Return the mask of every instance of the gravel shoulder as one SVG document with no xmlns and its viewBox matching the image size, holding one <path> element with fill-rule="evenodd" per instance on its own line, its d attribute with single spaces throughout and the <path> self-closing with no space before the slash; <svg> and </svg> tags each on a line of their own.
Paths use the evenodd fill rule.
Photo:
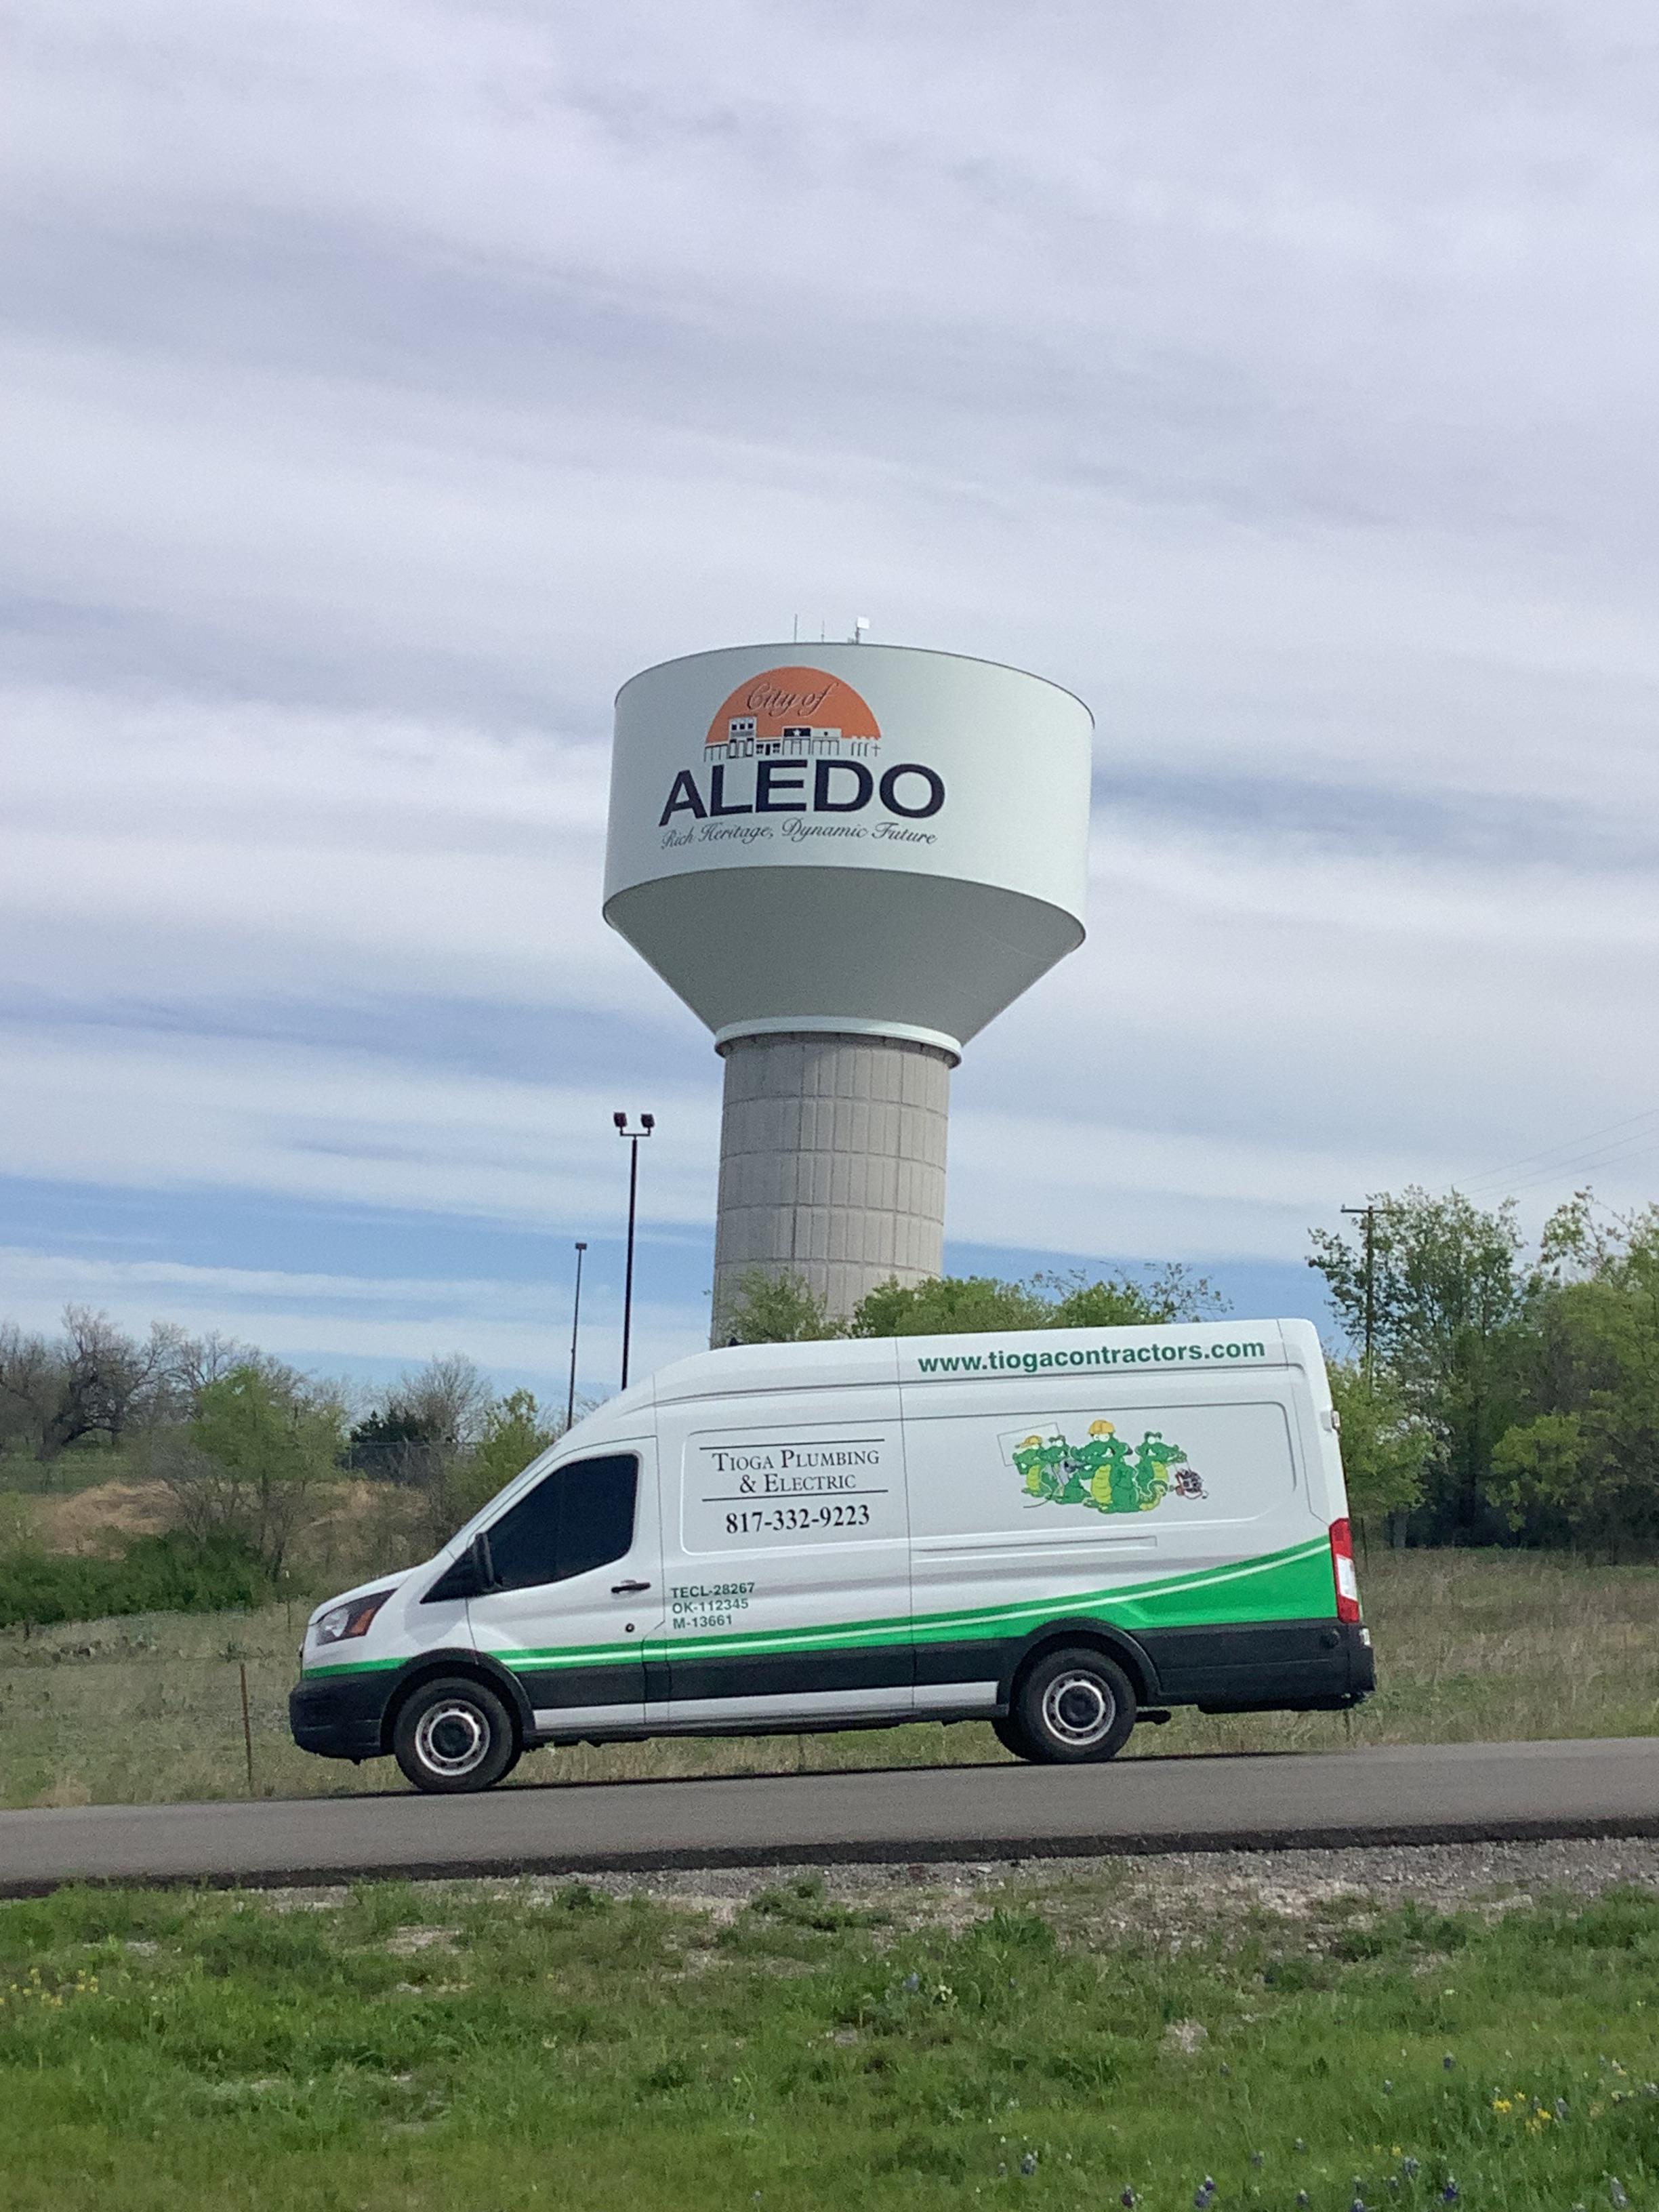
<svg viewBox="0 0 1659 2212">
<path fill-rule="evenodd" d="M 1014 1861 L 822 1864 L 801 1863 L 585 1875 L 581 1885 L 619 1901 L 637 1897 L 726 1921 L 761 1895 L 804 1881 L 821 1882 L 829 1899 L 854 1908 L 886 1910 L 900 1924 L 963 1926 L 1002 1905 L 1041 1896 L 1063 1907 L 1068 1897 L 1109 1901 L 1109 1918 L 1127 1931 L 1198 1932 L 1255 1911 L 1282 1918 L 1310 1917 L 1345 1899 L 1370 1899 L 1384 1910 L 1410 1901 L 1439 1911 L 1522 1910 L 1544 1897 L 1590 1899 L 1616 1887 L 1659 1889 L 1659 1839 L 1628 1838 L 1170 1854 L 1155 1858 L 1107 1856 Z M 519 1895 L 530 1903 L 568 1889 L 568 1877 L 529 1876 L 413 1883 L 434 1903 Z M 351 1894 L 346 1884 L 264 1889 L 262 1899 L 275 1910 L 333 1909 Z"/>
</svg>

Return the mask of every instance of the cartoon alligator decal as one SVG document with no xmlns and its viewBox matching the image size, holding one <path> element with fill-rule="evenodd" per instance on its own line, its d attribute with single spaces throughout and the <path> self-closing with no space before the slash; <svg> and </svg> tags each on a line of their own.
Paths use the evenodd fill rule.
<svg viewBox="0 0 1659 2212">
<path fill-rule="evenodd" d="M 1091 1423 L 1088 1442 L 1076 1445 L 1058 1436 L 1027 1437 L 1011 1455 L 1028 1494 L 1035 1499 L 1065 1505 L 1079 1505 L 1108 1514 L 1149 1511 L 1171 1492 L 1186 1498 L 1206 1496 L 1200 1475 L 1187 1464 L 1183 1449 L 1165 1442 L 1159 1431 L 1148 1431 L 1134 1448 L 1117 1436 L 1114 1423 L 1102 1419 Z"/>
</svg>

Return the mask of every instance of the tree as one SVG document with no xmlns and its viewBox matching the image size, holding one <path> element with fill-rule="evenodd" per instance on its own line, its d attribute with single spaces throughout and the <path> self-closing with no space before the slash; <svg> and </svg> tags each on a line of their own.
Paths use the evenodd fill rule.
<svg viewBox="0 0 1659 2212">
<path fill-rule="evenodd" d="M 520 1389 L 493 1402 L 484 1417 L 479 1442 L 453 1473 L 446 1502 L 453 1525 L 469 1518 L 559 1438 L 564 1431 L 563 1420 L 544 1415 L 532 1392 Z"/>
<path fill-rule="evenodd" d="M 1125 1273 L 1091 1279 L 1080 1270 L 1065 1275 L 1038 1273 L 1024 1282 L 988 1278 L 933 1278 L 909 1286 L 890 1281 L 868 1293 L 855 1310 L 849 1328 L 854 1336 L 939 1334 L 1056 1328 L 1143 1326 L 1201 1317 L 1222 1304 L 1208 1282 L 1173 1263 L 1139 1281 Z"/>
<path fill-rule="evenodd" d="M 101 1312 L 72 1304 L 64 1309 L 63 1334 L 55 1340 L 23 1333 L 13 1323 L 0 1325 L 0 1446 L 19 1442 L 45 1462 L 80 1444 L 118 1444 L 129 1434 L 187 1418 L 204 1384 L 253 1353 L 215 1334 L 194 1339 L 173 1323 L 152 1322 L 147 1340 L 138 1340 Z"/>
<path fill-rule="evenodd" d="M 1490 1492 L 1492 1447 L 1514 1419 L 1526 1318 L 1527 1280 L 1519 1265 L 1521 1238 L 1512 1201 L 1485 1212 L 1455 1190 L 1438 1200 L 1414 1185 L 1396 1199 L 1385 1193 L 1376 1196 L 1370 1284 L 1363 1241 L 1336 1232 L 1314 1231 L 1310 1265 L 1322 1272 L 1351 1342 L 1363 1341 L 1369 1302 L 1373 1316 L 1374 1363 L 1399 1385 L 1409 1411 L 1433 1433 L 1437 1449 L 1426 1469 L 1425 1495 L 1438 1536 L 1468 1540 L 1489 1532 L 1495 1522 Z"/>
<path fill-rule="evenodd" d="M 432 1357 L 421 1370 L 402 1377 L 394 1392 L 392 1404 L 408 1419 L 441 1443 L 453 1448 L 469 1448 L 479 1440 L 495 1397 L 489 1379 L 467 1355 L 458 1352 Z"/>
<path fill-rule="evenodd" d="M 1143 1281 L 1121 1274 L 1090 1280 L 1081 1270 L 1067 1275 L 1037 1274 L 1024 1283 L 987 1277 L 939 1277 L 905 1285 L 892 1279 L 867 1293 L 846 1322 L 829 1316 L 826 1302 L 801 1274 L 753 1269 L 739 1279 L 737 1296 L 724 1310 L 720 1340 L 741 1343 L 802 1341 L 849 1336 L 861 1338 L 1144 1325 L 1201 1317 L 1224 1305 L 1207 1280 L 1175 1264 L 1150 1272 Z"/>
<path fill-rule="evenodd" d="M 1033 1281 L 1048 1285 L 1057 1296 L 1051 1319 L 1039 1325 L 1067 1328 L 1162 1325 L 1177 1322 L 1212 1318 L 1228 1310 L 1228 1304 L 1206 1278 L 1194 1274 L 1179 1262 L 1171 1262 L 1149 1270 L 1142 1281 L 1124 1273 L 1087 1281 L 1080 1272 L 1065 1277 L 1037 1275 Z"/>
<path fill-rule="evenodd" d="M 43 1336 L 23 1332 L 15 1322 L 0 1323 L 0 1445 L 17 1444 L 41 1457 L 46 1457 L 45 1441 L 62 1388 L 61 1361 Z"/>
<path fill-rule="evenodd" d="M 467 1355 L 455 1352 L 433 1358 L 419 1370 L 406 1371 L 349 1433 L 348 1462 L 354 1469 L 441 1493 L 455 1461 L 478 1441 L 495 1397 L 488 1379 Z"/>
<path fill-rule="evenodd" d="M 1037 1286 L 983 1277 L 957 1278 L 944 1276 L 903 1286 L 893 1279 L 868 1292 L 855 1308 L 848 1328 L 852 1335 L 866 1338 L 983 1332 L 995 1330 L 1019 1331 L 1051 1325 L 1052 1303 Z"/>
<path fill-rule="evenodd" d="M 1535 1542 L 1575 1542 L 1615 1551 L 1628 1541 L 1659 1539 L 1659 1208 L 1601 1221 L 1586 1190 L 1558 1210 L 1544 1230 L 1538 1267 L 1528 1285 L 1528 1321 L 1516 1419 L 1494 1451 L 1493 1495 L 1512 1528 Z"/>
<path fill-rule="evenodd" d="M 336 1478 L 343 1437 L 343 1411 L 333 1397 L 275 1360 L 242 1363 L 203 1388 L 191 1420 L 158 1449 L 155 1463 L 174 1497 L 179 1526 L 201 1542 L 228 1535 L 247 1544 L 273 1577 L 280 1575 L 295 1538 L 315 1506 L 318 1490 Z"/>
<path fill-rule="evenodd" d="M 817 1340 L 846 1335 L 846 1325 L 829 1316 L 826 1300 L 813 1290 L 806 1277 L 793 1272 L 775 1273 L 755 1267 L 738 1276 L 734 1290 L 717 1310 L 714 1334 L 719 1344 L 750 1344 Z"/>
<path fill-rule="evenodd" d="M 1386 1370 L 1376 1370 L 1368 1380 L 1358 1364 L 1329 1358 L 1328 1366 L 1334 1402 L 1340 1417 L 1340 1448 L 1351 1512 L 1359 1521 L 1409 1511 L 1422 1501 L 1425 1474 L 1436 1450 L 1436 1437 L 1426 1422 L 1413 1413 L 1404 1391 Z"/>
</svg>

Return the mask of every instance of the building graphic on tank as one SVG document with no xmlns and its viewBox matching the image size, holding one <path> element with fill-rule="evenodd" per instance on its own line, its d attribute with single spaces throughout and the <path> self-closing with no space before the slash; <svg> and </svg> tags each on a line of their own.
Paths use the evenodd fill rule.
<svg viewBox="0 0 1659 2212">
<path fill-rule="evenodd" d="M 1093 720 L 1080 700 L 1049 681 L 990 662 L 903 647 L 817 645 L 808 665 L 779 646 L 722 649 L 668 662 L 630 679 L 617 695 L 604 915 L 708 1027 L 726 1066 L 715 1259 L 714 1341 L 742 1278 L 752 1269 L 801 1275 L 839 1316 L 883 1280 L 915 1281 L 941 1271 L 950 1076 L 969 1040 L 1083 939 Z"/>
</svg>

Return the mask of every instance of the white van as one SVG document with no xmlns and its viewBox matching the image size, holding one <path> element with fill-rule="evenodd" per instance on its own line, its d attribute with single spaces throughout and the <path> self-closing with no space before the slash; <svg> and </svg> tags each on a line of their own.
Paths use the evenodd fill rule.
<svg viewBox="0 0 1659 2212">
<path fill-rule="evenodd" d="M 1030 1759 L 1073 1762 L 1111 1758 L 1138 1720 L 1165 1720 L 1177 1704 L 1214 1711 L 1348 1708 L 1374 1687 L 1370 1632 L 1361 1626 L 1334 1414 L 1315 1328 L 1297 1320 L 734 1347 L 685 1358 L 605 1404 L 506 1487 L 432 1560 L 329 1601 L 309 1620 L 289 1717 L 301 1747 L 354 1761 L 391 1753 L 419 1790 L 447 1792 L 489 1788 L 536 1745 L 988 1718 L 1006 1747 Z"/>
</svg>

